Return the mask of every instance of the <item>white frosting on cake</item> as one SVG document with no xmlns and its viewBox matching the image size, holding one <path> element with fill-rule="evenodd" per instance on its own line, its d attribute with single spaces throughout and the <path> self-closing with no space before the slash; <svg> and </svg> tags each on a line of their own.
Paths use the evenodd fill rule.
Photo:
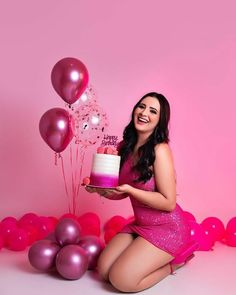
<svg viewBox="0 0 236 295">
<path fill-rule="evenodd" d="M 90 177 L 91 185 L 103 187 L 116 187 L 119 183 L 120 158 L 121 157 L 117 155 L 105 154 L 94 154 L 93 159 Z"/>
<path fill-rule="evenodd" d="M 93 156 L 92 171 L 90 171 L 96 174 L 102 174 L 115 175 L 119 175 L 120 161 L 120 156 L 116 155 L 106 154 L 94 154 Z"/>
</svg>

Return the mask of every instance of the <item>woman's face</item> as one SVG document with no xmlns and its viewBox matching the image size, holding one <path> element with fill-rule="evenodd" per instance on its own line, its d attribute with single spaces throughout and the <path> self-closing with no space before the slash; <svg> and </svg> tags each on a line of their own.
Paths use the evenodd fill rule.
<svg viewBox="0 0 236 295">
<path fill-rule="evenodd" d="M 149 136 L 153 131 L 157 125 L 159 121 L 160 117 L 160 104 L 159 102 L 156 98 L 149 96 L 145 98 L 144 98 L 136 108 L 134 112 L 134 125 L 137 131 L 141 133 L 145 133 Z"/>
</svg>

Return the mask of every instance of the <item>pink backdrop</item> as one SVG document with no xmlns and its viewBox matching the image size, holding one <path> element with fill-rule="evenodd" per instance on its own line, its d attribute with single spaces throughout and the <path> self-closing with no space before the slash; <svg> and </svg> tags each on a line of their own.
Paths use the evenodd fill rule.
<svg viewBox="0 0 236 295">
<path fill-rule="evenodd" d="M 11 0 L 1 5 L 0 18 L 1 51 L 0 58 L 0 89 L 1 105 L 0 128 L 0 219 L 8 215 L 19 217 L 26 212 L 33 211 L 39 214 L 58 216 L 66 211 L 67 203 L 60 169 L 54 165 L 54 154 L 39 136 L 38 122 L 44 112 L 53 107 L 64 107 L 64 103 L 53 90 L 50 80 L 51 69 L 59 59 L 69 56 L 81 59 L 86 65 L 90 74 L 90 81 L 97 91 L 100 105 L 106 110 L 110 119 L 109 134 L 121 137 L 123 128 L 128 121 L 133 104 L 145 93 L 152 90 L 164 93 L 169 100 L 172 108 L 171 129 L 171 144 L 174 154 L 177 176 L 178 201 L 183 208 L 195 214 L 199 221 L 208 216 L 217 216 L 225 222 L 235 214 L 236 210 L 235 196 L 236 192 L 235 170 L 236 164 L 236 141 L 234 127 L 236 123 L 235 109 L 236 35 L 235 1 L 198 1 L 190 6 L 190 1 L 158 1 L 154 0 L 138 1 L 134 0 L 120 1 L 101 0 L 103 1 L 54 0 L 37 2 L 28 0 L 16 1 Z M 102 201 L 96 195 L 91 196 L 81 189 L 79 199 L 80 212 L 93 211 L 99 214 L 103 220 L 115 214 L 128 216 L 132 213 L 128 200 L 114 202 L 106 200 Z M 95 148 L 87 149 L 83 175 L 88 175 L 90 167 L 91 156 Z M 64 152 L 64 159 L 68 157 L 68 152 Z"/>
</svg>

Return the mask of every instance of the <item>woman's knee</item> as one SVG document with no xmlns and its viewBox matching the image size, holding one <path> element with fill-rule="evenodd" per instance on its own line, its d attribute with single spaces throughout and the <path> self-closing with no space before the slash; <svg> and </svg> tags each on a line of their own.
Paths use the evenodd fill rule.
<svg viewBox="0 0 236 295">
<path fill-rule="evenodd" d="M 108 275 L 110 283 L 118 290 L 122 292 L 136 292 L 138 283 L 132 276 L 130 273 L 128 274 L 121 268 L 117 267 L 115 263 L 110 269 Z"/>
</svg>

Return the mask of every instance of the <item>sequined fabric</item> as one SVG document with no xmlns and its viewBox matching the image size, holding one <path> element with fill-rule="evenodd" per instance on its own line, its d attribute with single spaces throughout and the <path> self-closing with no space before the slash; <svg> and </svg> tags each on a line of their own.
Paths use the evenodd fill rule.
<svg viewBox="0 0 236 295">
<path fill-rule="evenodd" d="M 121 231 L 124 233 L 134 233 L 144 238 L 157 247 L 167 252 L 175 257 L 187 246 L 190 238 L 190 230 L 184 216 L 183 211 L 179 205 L 177 204 L 174 210 L 170 212 L 154 209 L 139 202 L 130 196 L 135 218 L 135 221 L 125 226 Z M 120 184 L 129 184 L 139 189 L 151 191 L 156 191 L 156 187 L 154 177 L 145 183 L 135 183 L 133 180 L 137 178 L 138 174 L 132 170 L 132 163 L 130 157 L 124 164 L 120 172 Z"/>
</svg>

